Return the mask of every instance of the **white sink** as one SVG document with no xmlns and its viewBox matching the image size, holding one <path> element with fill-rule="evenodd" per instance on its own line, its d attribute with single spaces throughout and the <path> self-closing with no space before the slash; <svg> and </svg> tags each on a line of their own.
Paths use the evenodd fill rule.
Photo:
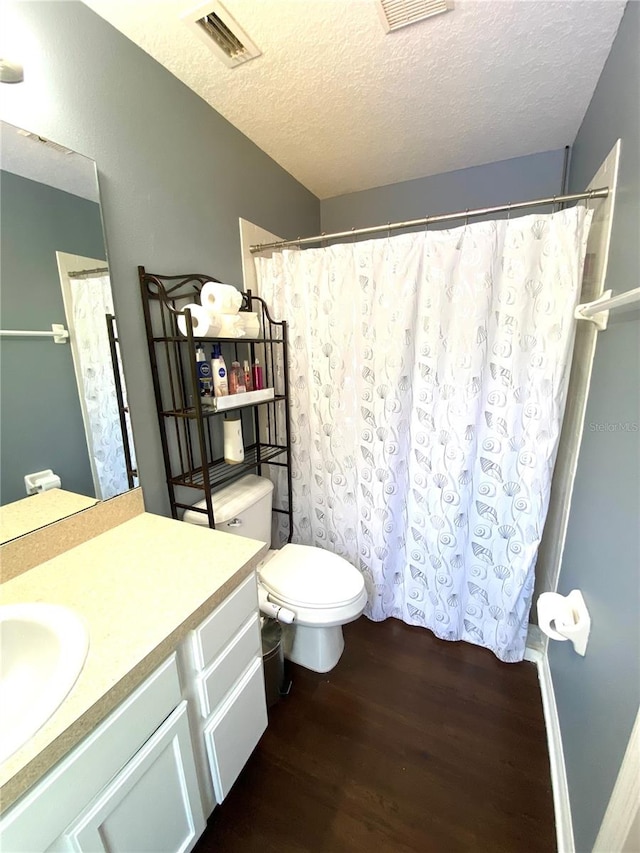
<svg viewBox="0 0 640 853">
<path fill-rule="evenodd" d="M 83 620 L 73 610 L 57 605 L 42 603 L 24 603 L 0 606 L 0 762 L 4 761 L 37 732 L 61 704 L 75 683 L 84 665 L 89 645 L 88 631 Z"/>
</svg>

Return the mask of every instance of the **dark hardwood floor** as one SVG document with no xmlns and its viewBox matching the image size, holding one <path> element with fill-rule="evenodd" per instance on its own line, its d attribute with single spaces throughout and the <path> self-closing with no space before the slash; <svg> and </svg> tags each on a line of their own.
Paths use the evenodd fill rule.
<svg viewBox="0 0 640 853">
<path fill-rule="evenodd" d="M 463 643 L 440 641 L 429 632 L 391 619 L 375 624 L 363 617 L 345 628 L 346 648 L 339 665 L 325 676 L 292 666 L 293 690 L 271 710 L 269 727 L 225 802 L 216 808 L 195 850 L 199 853 L 251 853 L 255 851 L 361 851 L 405 853 L 453 853 L 457 851 L 507 851 L 511 853 L 534 853 L 556 850 L 548 754 L 537 673 L 533 663 L 503 664 L 489 651 Z"/>
</svg>

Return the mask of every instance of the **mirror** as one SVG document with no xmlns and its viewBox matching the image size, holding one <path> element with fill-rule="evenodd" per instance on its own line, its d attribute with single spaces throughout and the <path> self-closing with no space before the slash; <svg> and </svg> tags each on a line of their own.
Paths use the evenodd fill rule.
<svg viewBox="0 0 640 853">
<path fill-rule="evenodd" d="M 2 282 L 0 353 L 0 505 L 26 497 L 24 476 L 51 468 L 65 490 L 104 500 L 137 486 L 136 465 L 103 232 L 95 162 L 36 135 L 0 121 L 0 274 Z M 62 324 L 70 335 L 64 343 L 54 343 L 51 324 Z"/>
</svg>

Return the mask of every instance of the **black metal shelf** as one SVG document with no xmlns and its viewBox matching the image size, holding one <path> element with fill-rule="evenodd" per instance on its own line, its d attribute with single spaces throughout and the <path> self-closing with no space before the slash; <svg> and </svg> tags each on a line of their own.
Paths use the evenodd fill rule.
<svg viewBox="0 0 640 853">
<path fill-rule="evenodd" d="M 178 509 L 186 509 L 186 494 L 177 499 L 176 489 L 198 490 L 204 495 L 206 516 L 210 527 L 215 527 L 212 493 L 252 471 L 262 474 L 262 465 L 270 464 L 286 471 L 287 497 L 279 499 L 288 506 L 274 510 L 289 517 L 289 542 L 292 534 L 291 479 L 291 455 L 289 421 L 289 383 L 287 369 L 287 322 L 273 320 L 264 301 L 248 292 L 243 293 L 241 311 L 258 312 L 263 337 L 254 338 L 199 337 L 194 334 L 189 312 L 183 312 L 186 305 L 197 300 L 202 286 L 216 278 L 201 274 L 169 276 L 149 273 L 142 267 L 138 267 L 151 369 L 169 498 L 173 517 L 178 518 Z M 219 343 L 235 346 L 237 360 L 239 347 L 245 347 L 252 362 L 258 357 L 263 368 L 265 387 L 274 389 L 274 398 L 239 403 L 224 409 L 204 407 L 200 398 L 195 356 L 198 343 Z M 215 415 L 244 409 L 243 426 L 249 445 L 245 447 L 245 460 L 232 466 L 219 457 L 222 445 L 221 420 L 215 421 Z M 186 316 L 186 335 L 180 332 L 177 319 Z"/>
<path fill-rule="evenodd" d="M 234 344 L 251 344 L 255 345 L 266 344 L 282 344 L 282 338 L 259 338 L 237 337 L 230 338 L 198 336 L 194 335 L 192 339 L 196 342 L 225 343 Z M 189 343 L 189 339 L 183 335 L 174 336 L 154 337 L 152 340 L 157 343 Z"/>
<path fill-rule="evenodd" d="M 245 459 L 243 463 L 232 464 L 226 463 L 223 458 L 214 460 L 206 469 L 208 476 L 210 487 L 214 489 L 254 469 L 260 464 L 264 464 L 287 452 L 287 446 L 259 445 L 254 445 L 245 448 Z M 204 468 L 200 467 L 191 471 L 171 478 L 171 482 L 177 486 L 183 486 L 202 490 L 204 482 Z"/>
</svg>

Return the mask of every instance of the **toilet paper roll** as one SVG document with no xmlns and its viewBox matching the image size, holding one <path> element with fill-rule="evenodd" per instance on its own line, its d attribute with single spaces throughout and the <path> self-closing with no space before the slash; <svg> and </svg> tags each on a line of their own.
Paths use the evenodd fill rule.
<svg viewBox="0 0 640 853">
<path fill-rule="evenodd" d="M 220 320 L 209 315 L 206 309 L 194 303 L 184 306 L 191 311 L 194 337 L 214 337 L 220 335 Z M 186 315 L 178 315 L 177 320 L 178 327 L 181 333 L 186 336 L 187 332 Z"/>
<path fill-rule="evenodd" d="M 569 638 L 551 627 L 551 622 L 555 623 L 555 628 L 561 629 L 565 626 L 569 627 L 574 625 L 575 620 L 573 614 L 572 603 L 563 596 L 557 593 L 546 592 L 540 595 L 537 602 L 538 622 L 541 631 L 552 639 L 563 641 Z"/>
<path fill-rule="evenodd" d="M 54 489 L 61 489 L 61 481 L 60 477 L 54 474 L 49 474 L 37 480 L 36 485 L 37 492 L 42 492 Z"/>
<path fill-rule="evenodd" d="M 201 305 L 211 313 L 222 314 L 237 314 L 242 304 L 242 294 L 235 287 L 217 282 L 206 282 L 202 288 L 200 296 Z"/>
</svg>

